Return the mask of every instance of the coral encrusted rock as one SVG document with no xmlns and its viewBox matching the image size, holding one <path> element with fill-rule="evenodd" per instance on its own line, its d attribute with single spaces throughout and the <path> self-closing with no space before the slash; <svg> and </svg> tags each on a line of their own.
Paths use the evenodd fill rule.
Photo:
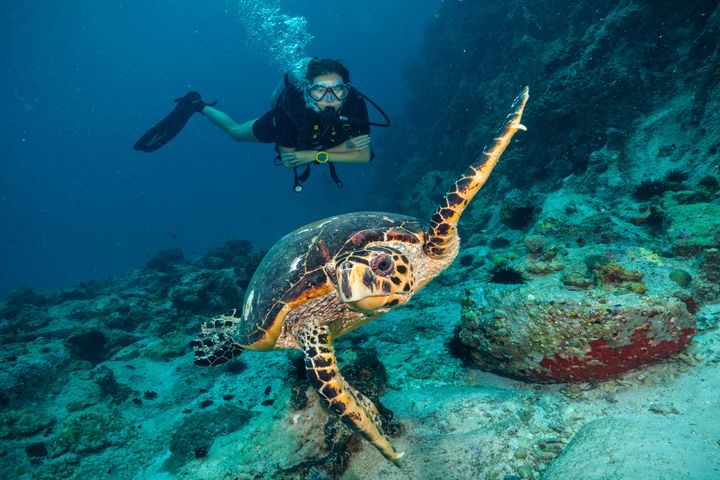
<svg viewBox="0 0 720 480">
<path fill-rule="evenodd" d="M 632 293 L 605 294 L 569 291 L 562 289 L 542 289 L 541 293 L 529 285 L 470 290 L 463 304 L 461 340 L 472 348 L 471 357 L 481 368 L 521 379 L 542 382 L 570 382 L 603 379 L 649 363 L 654 363 L 684 349 L 690 342 L 696 330 L 695 320 L 681 300 L 672 296 L 656 295 L 639 295 Z"/>
<path fill-rule="evenodd" d="M 672 245 L 672 251 L 678 255 L 685 256 L 694 256 L 708 248 L 716 248 L 720 246 L 720 205 L 708 203 L 698 203 L 700 204 L 681 205 L 670 207 L 667 212 L 672 224 L 667 232 Z"/>
</svg>

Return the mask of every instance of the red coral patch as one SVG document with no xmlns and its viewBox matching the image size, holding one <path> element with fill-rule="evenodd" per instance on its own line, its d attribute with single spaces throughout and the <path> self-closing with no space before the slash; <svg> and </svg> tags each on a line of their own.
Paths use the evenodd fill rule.
<svg viewBox="0 0 720 480">
<path fill-rule="evenodd" d="M 528 376 L 538 381 L 564 381 L 573 382 L 607 378 L 627 371 L 649 363 L 653 363 L 683 350 L 690 342 L 696 330 L 689 328 L 681 330 L 674 340 L 661 341 L 656 343 L 646 335 L 651 329 L 650 325 L 646 325 L 634 331 L 630 344 L 617 347 L 610 346 L 605 339 L 594 339 L 589 344 L 590 348 L 584 357 L 574 357 L 564 358 L 557 354 L 553 357 L 546 357 L 539 363 L 546 371 L 540 371 L 528 372 Z"/>
</svg>

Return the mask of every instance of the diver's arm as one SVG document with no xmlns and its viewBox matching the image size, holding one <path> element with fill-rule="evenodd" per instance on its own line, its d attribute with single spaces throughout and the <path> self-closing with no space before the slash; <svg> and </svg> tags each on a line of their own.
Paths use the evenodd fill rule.
<svg viewBox="0 0 720 480">
<path fill-rule="evenodd" d="M 210 106 L 205 106 L 201 111 L 202 115 L 209 119 L 209 120 L 235 140 L 241 142 L 260 142 L 254 135 L 252 129 L 253 125 L 257 119 L 254 119 L 241 124 L 236 123 L 230 116 L 223 112 Z"/>
<path fill-rule="evenodd" d="M 369 162 L 372 156 L 370 148 L 368 146 L 367 148 L 341 151 L 333 151 L 332 149 L 326 150 L 330 155 L 329 161 L 337 163 L 347 163 L 364 164 Z M 312 151 L 313 160 L 316 152 Z"/>
<path fill-rule="evenodd" d="M 341 163 L 358 163 L 362 164 L 367 163 L 372 159 L 372 155 L 369 135 L 363 135 L 350 138 L 341 144 L 326 150 L 330 155 L 330 161 Z M 313 157 L 314 160 L 314 152 Z"/>
<path fill-rule="evenodd" d="M 340 146 L 325 150 L 329 155 L 328 161 L 339 163 L 358 164 L 363 164 L 369 162 L 372 156 L 369 146 L 363 149 L 347 150 L 347 147 Z M 313 163 L 318 152 L 317 150 L 304 150 L 298 151 L 293 148 L 278 146 L 280 152 L 282 164 L 288 167 L 294 167 L 303 165 Z"/>
<path fill-rule="evenodd" d="M 326 151 L 340 151 L 357 150 L 361 150 L 370 147 L 371 141 L 371 136 L 368 134 L 356 136 L 351 138 L 339 145 Z"/>
<path fill-rule="evenodd" d="M 301 162 L 299 157 L 297 157 L 297 150 L 293 147 L 285 147 L 278 144 L 277 148 L 280 155 L 280 159 L 283 165 L 287 167 L 296 167 L 310 162 Z"/>
</svg>

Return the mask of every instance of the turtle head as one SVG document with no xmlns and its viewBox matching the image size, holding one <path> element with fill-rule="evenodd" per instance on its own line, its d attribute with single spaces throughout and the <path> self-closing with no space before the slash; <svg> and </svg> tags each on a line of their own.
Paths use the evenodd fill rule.
<svg viewBox="0 0 720 480">
<path fill-rule="evenodd" d="M 412 266 L 407 257 L 396 249 L 377 246 L 351 252 L 338 257 L 335 266 L 335 275 L 339 294 L 342 300 L 352 309 L 359 312 L 369 312 L 381 309 L 387 309 L 406 303 L 411 297 L 414 292 L 414 280 Z"/>
</svg>

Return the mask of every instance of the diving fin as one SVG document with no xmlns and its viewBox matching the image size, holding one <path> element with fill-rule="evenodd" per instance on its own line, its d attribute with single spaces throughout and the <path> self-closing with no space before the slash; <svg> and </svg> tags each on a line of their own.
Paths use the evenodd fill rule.
<svg viewBox="0 0 720 480">
<path fill-rule="evenodd" d="M 206 106 L 213 106 L 218 102 L 205 103 L 198 92 L 191 92 L 181 97 L 174 100 L 177 104 L 173 110 L 164 118 L 157 123 L 142 136 L 134 145 L 135 150 L 147 152 L 154 152 L 166 144 L 180 133 L 190 118 L 194 113 L 199 112 Z"/>
</svg>

